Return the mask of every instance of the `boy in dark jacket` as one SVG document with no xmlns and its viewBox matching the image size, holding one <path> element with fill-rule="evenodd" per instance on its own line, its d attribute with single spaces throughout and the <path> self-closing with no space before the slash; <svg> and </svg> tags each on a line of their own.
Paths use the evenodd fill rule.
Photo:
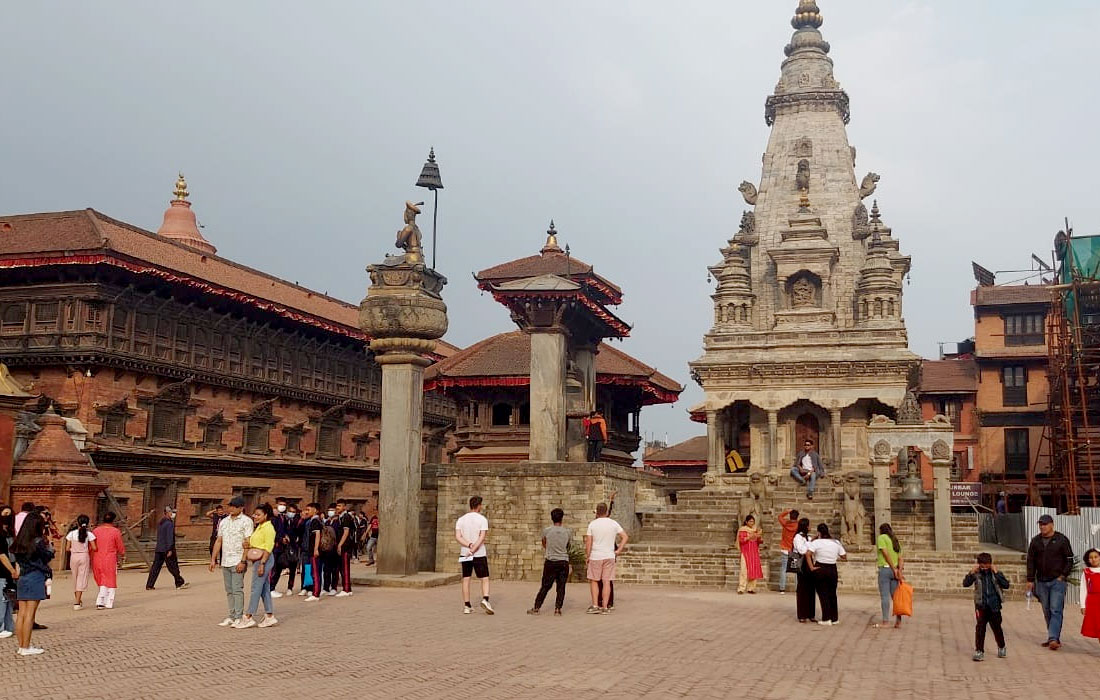
<svg viewBox="0 0 1100 700">
<path fill-rule="evenodd" d="M 1002 624 L 1002 589 L 1008 589 L 1010 584 L 1006 577 L 996 570 L 989 553 L 982 553 L 977 556 L 977 565 L 964 577 L 963 584 L 964 588 L 974 586 L 974 598 L 976 613 L 975 652 L 972 659 L 976 662 L 984 660 L 984 648 L 987 625 L 992 628 L 998 647 L 998 658 L 1005 658 L 1007 653 Z"/>
</svg>

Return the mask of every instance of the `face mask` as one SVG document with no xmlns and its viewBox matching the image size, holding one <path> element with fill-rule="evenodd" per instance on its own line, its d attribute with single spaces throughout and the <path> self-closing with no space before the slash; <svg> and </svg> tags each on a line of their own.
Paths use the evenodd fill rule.
<svg viewBox="0 0 1100 700">
<path fill-rule="evenodd" d="M 328 517 L 333 517 L 336 515 L 336 511 L 334 510 L 328 510 L 327 513 Z"/>
<path fill-rule="evenodd" d="M 286 510 L 286 506 L 281 504 L 277 506 L 277 511 L 280 513 L 284 513 Z"/>
<path fill-rule="evenodd" d="M 294 512 L 289 512 L 287 515 L 288 517 L 292 519 L 296 517 L 298 513 Z"/>
</svg>

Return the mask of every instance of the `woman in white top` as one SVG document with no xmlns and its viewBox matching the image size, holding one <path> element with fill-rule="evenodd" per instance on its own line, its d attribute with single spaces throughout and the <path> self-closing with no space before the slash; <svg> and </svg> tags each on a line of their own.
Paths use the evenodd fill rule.
<svg viewBox="0 0 1100 700">
<path fill-rule="evenodd" d="M 806 557 L 809 561 L 809 566 L 813 574 L 816 591 L 821 603 L 822 615 L 821 625 L 839 625 L 837 596 L 838 574 L 836 564 L 837 560 L 846 561 L 846 551 L 840 542 L 832 538 L 827 525 L 823 523 L 816 528 L 820 536 L 808 544 Z"/>
<path fill-rule="evenodd" d="M 75 600 L 73 610 L 82 610 L 82 596 L 87 587 L 90 568 L 90 554 L 97 551 L 96 538 L 95 534 L 89 531 L 90 518 L 86 515 L 80 515 L 77 520 L 77 527 L 69 532 L 65 538 L 65 548 L 70 554 L 70 569 L 72 570 Z"/>
<path fill-rule="evenodd" d="M 798 528 L 792 542 L 792 551 L 802 557 L 798 573 L 796 596 L 797 619 L 800 623 L 813 622 L 816 614 L 815 588 L 813 578 L 806 555 L 810 541 L 809 536 L 809 530 L 810 522 L 808 518 L 801 518 L 798 522 Z"/>
</svg>

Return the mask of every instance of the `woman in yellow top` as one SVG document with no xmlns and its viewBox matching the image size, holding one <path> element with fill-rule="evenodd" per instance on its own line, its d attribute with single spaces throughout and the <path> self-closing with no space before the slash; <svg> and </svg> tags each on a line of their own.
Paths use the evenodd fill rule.
<svg viewBox="0 0 1100 700">
<path fill-rule="evenodd" d="M 257 506 L 252 516 L 255 526 L 252 534 L 245 542 L 246 558 L 251 561 L 253 573 L 251 577 L 249 606 L 242 619 L 233 625 L 237 629 L 243 629 L 255 626 L 270 627 L 278 623 L 274 615 L 273 602 L 271 594 L 270 561 L 275 543 L 276 533 L 272 522 L 273 510 L 270 504 L 264 503 Z M 257 610 L 261 597 L 266 615 L 264 619 L 257 624 L 253 617 Z"/>
<path fill-rule="evenodd" d="M 893 596 L 903 578 L 902 570 L 903 566 L 901 554 L 901 546 L 890 525 L 884 522 L 879 529 L 879 535 L 876 541 L 877 557 L 878 586 L 880 595 L 882 618 L 881 622 L 874 625 L 875 629 L 889 627 L 891 607 Z M 901 616 L 897 614 L 894 628 L 901 628 Z"/>
</svg>

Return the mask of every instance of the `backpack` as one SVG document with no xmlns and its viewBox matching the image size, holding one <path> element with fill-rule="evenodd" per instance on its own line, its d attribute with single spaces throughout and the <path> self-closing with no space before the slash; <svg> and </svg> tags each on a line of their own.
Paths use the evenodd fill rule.
<svg viewBox="0 0 1100 700">
<path fill-rule="evenodd" d="M 337 541 L 334 528 L 330 525 L 325 525 L 321 532 L 319 547 L 320 551 L 325 552 L 331 552 L 335 550 Z"/>
</svg>

